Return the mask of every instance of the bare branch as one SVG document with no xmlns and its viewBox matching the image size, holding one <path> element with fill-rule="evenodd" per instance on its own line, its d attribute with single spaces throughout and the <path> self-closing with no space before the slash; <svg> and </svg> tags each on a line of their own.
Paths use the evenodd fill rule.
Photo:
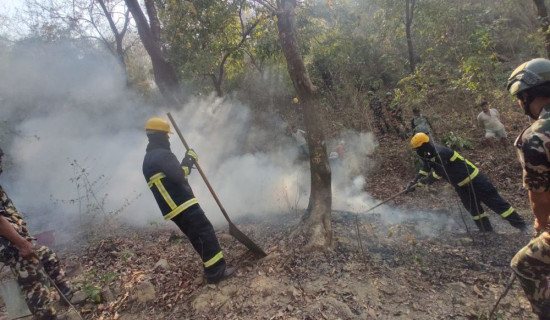
<svg viewBox="0 0 550 320">
<path fill-rule="evenodd" d="M 254 2 L 256 2 L 262 5 L 263 6 L 273 14 L 277 14 L 278 11 L 277 8 L 272 5 L 266 1 L 264 0 L 254 0 Z"/>
</svg>

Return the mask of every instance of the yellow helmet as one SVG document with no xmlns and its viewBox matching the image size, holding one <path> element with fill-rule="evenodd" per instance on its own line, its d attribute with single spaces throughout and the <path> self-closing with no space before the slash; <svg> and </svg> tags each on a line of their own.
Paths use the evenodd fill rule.
<svg viewBox="0 0 550 320">
<path fill-rule="evenodd" d="M 421 146 L 425 143 L 427 143 L 430 141 L 429 137 L 426 133 L 420 132 L 414 135 L 411 140 L 411 146 L 414 150 L 415 149 Z"/>
<path fill-rule="evenodd" d="M 172 133 L 170 130 L 170 126 L 168 122 L 168 121 L 158 117 L 153 117 L 148 120 L 146 124 L 145 129 L 148 130 L 160 131 L 168 133 Z"/>
<path fill-rule="evenodd" d="M 293 102 L 294 104 L 298 104 L 299 102 L 299 100 L 296 96 L 294 99 L 293 97 Z"/>
</svg>

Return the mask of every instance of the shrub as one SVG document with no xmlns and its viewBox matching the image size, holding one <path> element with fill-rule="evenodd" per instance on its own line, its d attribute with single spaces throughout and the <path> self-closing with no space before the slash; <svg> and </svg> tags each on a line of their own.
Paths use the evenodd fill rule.
<svg viewBox="0 0 550 320">
<path fill-rule="evenodd" d="M 467 139 L 454 134 L 454 132 L 450 131 L 450 132 L 444 135 L 442 139 L 442 142 L 446 147 L 457 150 L 468 149 L 472 149 L 473 147 L 473 143 L 469 140 Z"/>
</svg>

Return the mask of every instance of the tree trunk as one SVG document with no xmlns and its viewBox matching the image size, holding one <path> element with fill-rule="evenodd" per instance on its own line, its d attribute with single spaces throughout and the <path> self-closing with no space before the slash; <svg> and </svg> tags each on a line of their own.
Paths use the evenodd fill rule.
<svg viewBox="0 0 550 320">
<path fill-rule="evenodd" d="M 544 40 L 545 48 L 547 53 L 547 57 L 550 58 L 550 35 L 549 30 L 550 20 L 548 16 L 547 8 L 546 8 L 544 0 L 533 0 L 534 3 L 537 9 L 537 13 L 542 33 L 544 36 Z"/>
<path fill-rule="evenodd" d="M 165 59 L 162 53 L 160 34 L 160 24 L 152 0 L 145 0 L 146 5 L 151 25 L 149 25 L 145 16 L 137 0 L 125 0 L 126 4 L 135 20 L 139 35 L 145 48 L 151 59 L 155 81 L 164 97 L 169 101 L 173 103 L 178 103 L 174 94 L 178 86 L 178 81 L 175 69 L 172 64 Z"/>
<path fill-rule="evenodd" d="M 409 60 L 410 68 L 411 73 L 414 73 L 415 69 L 415 59 L 412 39 L 411 28 L 413 20 L 413 16 L 415 5 L 415 0 L 406 0 L 406 20 L 405 22 L 408 51 Z"/>
<path fill-rule="evenodd" d="M 331 173 L 326 151 L 325 141 L 319 112 L 315 107 L 314 87 L 310 79 L 302 58 L 295 30 L 295 14 L 296 0 L 281 0 L 277 14 L 277 23 L 279 35 L 279 39 L 287 64 L 288 71 L 299 99 L 305 123 L 306 137 L 310 153 L 311 191 L 309 206 L 310 211 L 305 219 L 305 230 L 308 241 L 307 249 L 325 249 L 332 246 L 331 206 L 332 202 L 331 185 Z"/>
</svg>

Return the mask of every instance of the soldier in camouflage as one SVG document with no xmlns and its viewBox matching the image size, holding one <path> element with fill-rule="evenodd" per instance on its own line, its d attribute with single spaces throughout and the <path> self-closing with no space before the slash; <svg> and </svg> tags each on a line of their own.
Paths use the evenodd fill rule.
<svg viewBox="0 0 550 320">
<path fill-rule="evenodd" d="M 413 115 L 414 115 L 411 121 L 412 135 L 413 135 L 420 132 L 426 133 L 430 137 L 431 133 L 435 133 L 431 123 L 428 117 L 422 114 L 421 113 L 419 108 L 414 108 L 413 111 Z"/>
<path fill-rule="evenodd" d="M 370 97 L 369 106 L 373 113 L 375 125 L 382 135 L 389 131 L 389 126 L 384 115 L 382 103 L 378 97 L 377 98 L 371 90 L 366 94 Z"/>
<path fill-rule="evenodd" d="M 511 267 L 517 276 L 533 310 L 541 320 L 550 320 L 550 314 L 550 154 L 550 60 L 539 58 L 524 63 L 514 70 L 508 80 L 507 88 L 510 93 L 516 97 L 520 106 L 535 122 L 521 133 L 516 140 L 515 144 L 523 170 L 523 185 L 527 189 L 532 210 L 535 216 L 535 227 L 536 237 L 532 240 L 515 255 L 511 262 Z"/>
<path fill-rule="evenodd" d="M 58 299 L 57 294 L 49 285 L 48 276 L 69 301 L 72 296 L 72 291 L 70 285 L 64 277 L 64 272 L 56 255 L 52 250 L 44 246 L 35 245 L 22 216 L 17 210 L 0 185 L 0 262 L 10 267 L 16 276 L 19 284 L 25 296 L 27 304 L 35 319 L 57 319 L 56 312 L 52 305 L 53 301 Z M 2 171 L 2 159 L 3 153 L 0 148 L 0 174 Z"/>
<path fill-rule="evenodd" d="M 407 137 L 403 116 L 403 111 L 398 101 L 394 99 L 392 92 L 387 92 L 383 107 L 385 111 L 389 113 L 390 122 L 390 126 L 401 139 L 406 139 Z"/>
</svg>

